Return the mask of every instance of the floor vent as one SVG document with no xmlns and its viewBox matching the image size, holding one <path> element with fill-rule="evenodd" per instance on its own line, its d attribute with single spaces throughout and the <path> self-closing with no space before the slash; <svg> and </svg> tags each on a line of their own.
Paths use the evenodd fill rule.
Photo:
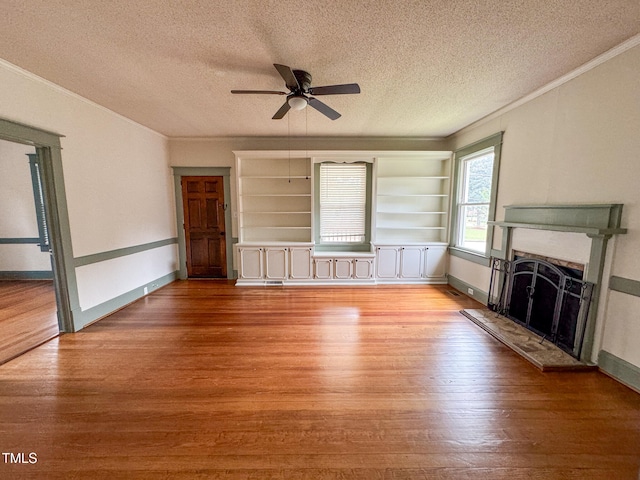
<svg viewBox="0 0 640 480">
<path fill-rule="evenodd" d="M 453 290 L 448 290 L 447 293 L 453 296 L 460 296 L 460 295 L 457 291 Z"/>
<path fill-rule="evenodd" d="M 271 281 L 266 281 L 266 285 L 269 286 L 282 286 L 284 282 L 275 280 L 269 280 Z"/>
</svg>

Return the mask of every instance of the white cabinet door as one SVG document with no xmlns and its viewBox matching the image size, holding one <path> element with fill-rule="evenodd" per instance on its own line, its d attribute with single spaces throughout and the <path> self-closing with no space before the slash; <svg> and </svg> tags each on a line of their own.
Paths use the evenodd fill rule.
<svg viewBox="0 0 640 480">
<path fill-rule="evenodd" d="M 260 248 L 246 248 L 239 248 L 240 266 L 239 276 L 243 279 L 263 279 L 263 274 L 262 264 L 263 250 Z"/>
<path fill-rule="evenodd" d="M 299 247 L 289 248 L 290 252 L 290 279 L 308 279 L 312 278 L 312 249 L 308 247 L 301 248 Z"/>
<path fill-rule="evenodd" d="M 334 260 L 334 275 L 336 279 L 350 279 L 352 276 L 352 259 L 348 258 L 339 258 Z"/>
<path fill-rule="evenodd" d="M 333 263 L 332 259 L 326 258 L 314 258 L 315 270 L 315 278 L 320 279 L 332 279 L 332 267 Z"/>
<path fill-rule="evenodd" d="M 444 278 L 446 274 L 446 246 L 430 246 L 425 249 L 425 261 L 424 276 L 427 278 Z"/>
<path fill-rule="evenodd" d="M 406 279 L 420 279 L 422 274 L 422 256 L 424 248 L 420 246 L 410 247 L 402 247 L 400 254 L 400 277 Z"/>
<path fill-rule="evenodd" d="M 398 277 L 399 254 L 399 247 L 377 247 L 377 254 L 376 264 L 377 272 L 377 277 L 383 279 L 394 279 Z"/>
<path fill-rule="evenodd" d="M 373 259 L 361 259 L 357 258 L 353 260 L 353 277 L 357 279 L 368 279 L 372 278 L 373 270 Z"/>
<path fill-rule="evenodd" d="M 285 247 L 270 247 L 265 249 L 265 263 L 266 271 L 265 278 L 270 279 L 281 280 L 286 279 L 288 268 L 287 253 L 288 249 Z"/>
</svg>

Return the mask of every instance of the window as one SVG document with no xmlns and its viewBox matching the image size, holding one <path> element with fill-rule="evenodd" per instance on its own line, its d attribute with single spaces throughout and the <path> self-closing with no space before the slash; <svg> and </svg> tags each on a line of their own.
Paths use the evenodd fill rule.
<svg viewBox="0 0 640 480">
<path fill-rule="evenodd" d="M 502 134 L 498 134 L 464 148 L 456 152 L 456 181 L 454 215 L 452 238 L 453 242 L 452 254 L 477 261 L 473 256 L 488 257 L 491 249 L 493 229 L 487 223 L 495 219 L 495 204 L 497 185 L 497 175 L 499 167 L 500 146 L 502 139 Z M 464 252 L 471 254 L 465 257 Z M 486 263 L 481 259 L 478 263 Z"/>
<path fill-rule="evenodd" d="M 351 246 L 368 244 L 370 225 L 369 201 L 371 186 L 370 163 L 330 163 L 326 162 L 317 165 L 316 176 L 317 180 L 316 193 L 317 210 L 316 221 L 316 243 L 327 246 Z"/>
</svg>

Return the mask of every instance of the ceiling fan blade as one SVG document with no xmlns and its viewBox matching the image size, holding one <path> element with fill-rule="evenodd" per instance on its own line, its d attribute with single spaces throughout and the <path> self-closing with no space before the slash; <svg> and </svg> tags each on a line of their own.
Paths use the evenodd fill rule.
<svg viewBox="0 0 640 480">
<path fill-rule="evenodd" d="M 350 84 L 346 84 L 326 86 L 322 86 L 309 88 L 309 93 L 313 95 L 324 95 L 347 94 L 360 94 L 360 86 L 356 83 L 352 83 Z"/>
<path fill-rule="evenodd" d="M 287 87 L 291 90 L 297 90 L 301 89 L 301 87 L 291 68 L 288 66 L 278 64 L 274 64 L 274 66 L 285 81 Z"/>
<path fill-rule="evenodd" d="M 330 107 L 322 102 L 314 98 L 309 98 L 308 105 L 314 108 L 332 120 L 338 119 L 342 115 Z"/>
<path fill-rule="evenodd" d="M 233 94 L 270 94 L 287 95 L 287 93 L 285 92 L 276 91 L 264 90 L 231 90 L 232 95 Z"/>
<path fill-rule="evenodd" d="M 282 119 L 290 109 L 291 108 L 287 100 L 285 102 L 281 107 L 274 115 L 271 119 Z"/>
</svg>

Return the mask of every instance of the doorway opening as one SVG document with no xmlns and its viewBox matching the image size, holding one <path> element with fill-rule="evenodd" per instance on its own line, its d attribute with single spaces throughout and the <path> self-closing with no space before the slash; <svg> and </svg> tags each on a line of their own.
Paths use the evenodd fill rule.
<svg viewBox="0 0 640 480">
<path fill-rule="evenodd" d="M 35 146 L 0 138 L 0 307 L 0 365 L 59 335 L 62 328 L 58 316 L 57 292 L 47 218 L 42 171 L 44 158 Z"/>
<path fill-rule="evenodd" d="M 180 265 L 179 274 L 180 279 L 212 278 L 227 279 L 236 277 L 233 267 L 233 240 L 231 234 L 232 224 L 230 202 L 230 167 L 172 167 L 174 172 Z"/>
</svg>

